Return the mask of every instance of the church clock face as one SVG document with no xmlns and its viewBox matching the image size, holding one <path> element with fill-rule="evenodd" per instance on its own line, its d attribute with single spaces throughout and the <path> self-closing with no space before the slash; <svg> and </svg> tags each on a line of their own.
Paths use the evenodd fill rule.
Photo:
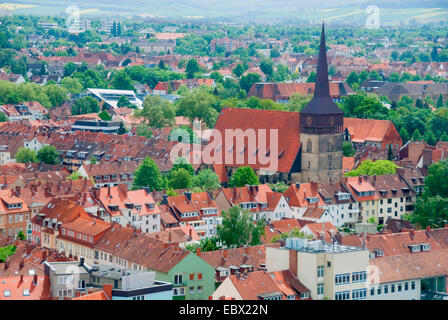
<svg viewBox="0 0 448 320">
<path fill-rule="evenodd" d="M 334 117 L 330 117 L 329 122 L 330 125 L 334 125 L 335 121 Z"/>
<path fill-rule="evenodd" d="M 309 115 L 306 119 L 306 123 L 307 125 L 311 125 L 312 123 L 312 117 L 310 116 Z"/>
</svg>

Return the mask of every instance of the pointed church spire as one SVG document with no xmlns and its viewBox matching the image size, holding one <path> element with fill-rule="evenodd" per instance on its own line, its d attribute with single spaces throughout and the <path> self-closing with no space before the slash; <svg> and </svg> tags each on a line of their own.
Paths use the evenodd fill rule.
<svg viewBox="0 0 448 320">
<path fill-rule="evenodd" d="M 330 97 L 329 87 L 328 74 L 328 68 L 326 50 L 325 32 L 324 27 L 324 23 L 322 23 L 322 27 L 320 43 L 320 47 L 318 61 L 317 71 L 315 84 L 314 97 Z"/>
</svg>

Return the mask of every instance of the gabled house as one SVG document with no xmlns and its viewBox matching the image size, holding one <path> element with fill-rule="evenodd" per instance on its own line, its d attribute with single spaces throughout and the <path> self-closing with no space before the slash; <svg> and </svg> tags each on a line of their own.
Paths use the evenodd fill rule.
<svg viewBox="0 0 448 320">
<path fill-rule="evenodd" d="M 95 190 L 94 192 L 96 196 L 109 216 L 108 220 L 112 222 L 116 222 L 124 226 L 129 225 L 142 232 L 147 233 L 158 232 L 161 228 L 160 210 L 151 195 L 144 189 L 130 191 L 126 184 L 119 184 L 118 186 L 110 187 L 103 187 Z"/>
<path fill-rule="evenodd" d="M 195 230 L 200 236 L 201 238 L 205 238 L 213 236 L 217 234 L 217 225 L 221 223 L 222 220 L 221 215 L 221 210 L 208 192 L 198 192 L 196 193 L 186 192 L 182 195 L 165 197 L 162 201 L 160 205 L 166 205 L 169 211 L 176 219 L 181 227 L 188 225 L 193 226 Z"/>
<path fill-rule="evenodd" d="M 229 299 L 240 300 L 309 300 L 310 292 L 289 270 L 284 270 L 275 272 L 257 271 L 247 274 L 228 276 L 212 295 L 213 300 Z"/>
</svg>

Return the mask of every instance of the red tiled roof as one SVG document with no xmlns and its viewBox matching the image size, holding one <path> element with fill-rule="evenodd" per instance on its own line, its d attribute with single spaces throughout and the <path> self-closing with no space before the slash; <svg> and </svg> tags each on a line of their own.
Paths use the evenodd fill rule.
<svg viewBox="0 0 448 320">
<path fill-rule="evenodd" d="M 0 277 L 0 300 L 51 300 L 50 280 L 48 276 L 42 276 L 17 275 L 19 276 Z M 7 289 L 10 293 L 10 296 L 5 296 L 5 292 Z M 35 277 L 37 278 L 37 284 L 34 283 Z M 28 290 L 27 295 L 25 290 Z"/>
<path fill-rule="evenodd" d="M 250 166 L 254 169 L 267 169 L 270 163 L 264 164 L 260 162 L 260 156 L 265 157 L 270 150 L 269 156 L 273 157 L 276 149 L 278 156 L 278 172 L 290 172 L 294 162 L 298 154 L 300 146 L 299 133 L 299 113 L 283 111 L 234 108 L 223 108 L 215 125 L 215 129 L 221 132 L 222 138 L 221 144 L 222 158 L 221 163 L 227 166 L 235 167 L 244 166 Z M 248 129 L 254 130 L 257 136 L 262 134 L 262 130 L 266 130 L 266 150 L 258 150 L 256 146 L 247 146 L 247 142 L 244 140 L 244 161 L 239 165 L 235 156 L 240 156 L 241 150 L 235 150 L 236 146 L 230 150 L 228 146 L 232 145 L 232 141 L 227 141 L 225 133 L 226 128 L 235 130 L 240 129 L 244 132 Z M 276 141 L 273 134 L 271 142 L 271 130 L 276 130 L 278 133 L 278 141 Z M 249 163 L 249 157 L 255 157 L 255 164 Z M 232 163 L 225 162 L 228 157 L 232 158 Z"/>
</svg>

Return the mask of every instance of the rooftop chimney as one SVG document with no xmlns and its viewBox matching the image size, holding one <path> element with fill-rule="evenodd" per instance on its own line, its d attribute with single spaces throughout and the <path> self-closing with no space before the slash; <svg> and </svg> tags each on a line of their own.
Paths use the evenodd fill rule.
<svg viewBox="0 0 448 320">
<path fill-rule="evenodd" d="M 172 237 L 171 230 L 168 235 L 168 242 L 171 243 L 172 241 Z"/>
<path fill-rule="evenodd" d="M 192 239 L 192 230 L 190 227 L 189 232 L 189 238 Z"/>
<path fill-rule="evenodd" d="M 196 255 L 200 257 L 201 255 L 201 248 L 198 247 L 196 251 Z"/>
<path fill-rule="evenodd" d="M 160 203 L 161 205 L 165 205 L 168 204 L 168 198 L 167 200 L 168 196 L 169 195 L 164 194 L 163 197 L 162 201 Z"/>
<path fill-rule="evenodd" d="M 223 257 L 226 258 L 228 257 L 228 250 L 224 249 L 223 252 Z"/>
</svg>

